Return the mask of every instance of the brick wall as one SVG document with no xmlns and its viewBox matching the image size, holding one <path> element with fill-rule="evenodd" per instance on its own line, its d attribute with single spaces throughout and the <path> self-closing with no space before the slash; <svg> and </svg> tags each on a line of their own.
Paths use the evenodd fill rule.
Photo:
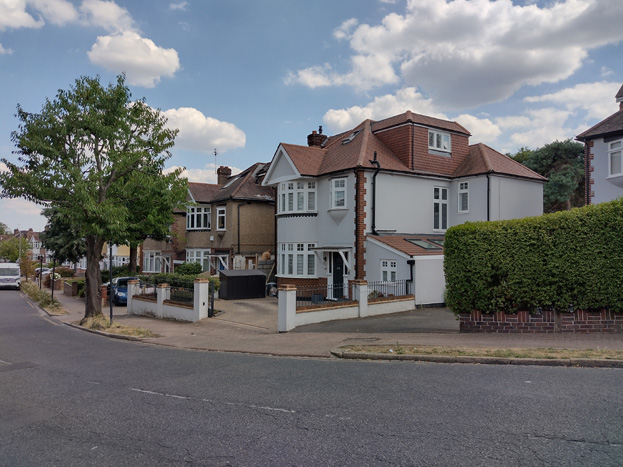
<svg viewBox="0 0 623 467">
<path fill-rule="evenodd" d="M 565 313 L 550 311 L 544 311 L 540 314 L 532 314 L 526 311 L 521 311 L 515 314 L 507 314 L 503 312 L 498 312 L 491 314 L 486 314 L 476 311 L 459 315 L 460 321 L 460 332 L 509 333 L 552 333 L 556 332 L 575 333 L 623 333 L 623 312 L 616 313 L 610 310 L 604 310 L 593 312 L 580 310 L 572 313 Z"/>
<path fill-rule="evenodd" d="M 281 287 L 287 284 L 293 285 L 297 287 L 314 286 L 320 286 L 324 287 L 327 286 L 327 278 L 309 279 L 300 278 L 278 277 L 277 280 L 277 286 Z"/>
<path fill-rule="evenodd" d="M 365 272 L 365 243 L 366 221 L 366 187 L 365 189 L 366 179 L 364 170 L 357 170 L 356 175 L 355 206 L 355 227 L 354 231 L 355 237 L 355 279 L 363 279 L 366 277 Z"/>
</svg>

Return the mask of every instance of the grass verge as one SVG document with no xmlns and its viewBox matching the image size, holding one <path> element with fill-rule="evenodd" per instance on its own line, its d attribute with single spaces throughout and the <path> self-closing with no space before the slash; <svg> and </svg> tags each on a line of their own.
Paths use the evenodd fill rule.
<svg viewBox="0 0 623 467">
<path fill-rule="evenodd" d="M 50 292 L 46 289 L 40 289 L 38 285 L 34 282 L 28 281 L 29 282 L 21 281 L 20 288 L 22 292 L 29 296 L 29 298 L 37 303 L 49 313 L 53 315 L 63 315 L 68 313 L 57 299 L 52 299 Z"/>
<path fill-rule="evenodd" d="M 123 325 L 115 321 L 111 324 L 109 319 L 103 317 L 89 318 L 73 324 L 75 324 L 91 330 L 101 331 L 113 334 L 118 334 L 128 336 L 139 337 L 143 338 L 150 337 L 160 337 L 158 334 L 143 328 L 128 326 Z"/>
<path fill-rule="evenodd" d="M 504 349 L 451 347 L 435 346 L 424 346 L 402 345 L 397 343 L 396 345 L 350 345 L 342 346 L 338 349 L 348 352 L 371 353 L 409 355 L 432 355 L 455 356 L 491 357 L 510 358 L 551 359 L 592 359 L 615 360 L 623 360 L 623 351 L 619 350 L 595 349 L 565 349 L 543 348 L 508 348 Z"/>
</svg>

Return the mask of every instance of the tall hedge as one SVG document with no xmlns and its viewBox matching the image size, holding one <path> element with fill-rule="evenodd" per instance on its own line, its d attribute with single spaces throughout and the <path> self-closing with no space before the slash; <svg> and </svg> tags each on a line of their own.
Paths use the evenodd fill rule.
<svg viewBox="0 0 623 467">
<path fill-rule="evenodd" d="M 536 217 L 503 221 L 468 223 L 453 227 L 447 231 L 444 244 L 446 285 L 446 302 L 457 314 L 478 310 L 487 314 L 497 311 L 515 312 L 521 310 L 534 311 L 537 307 L 567 311 L 572 303 L 574 309 L 594 310 L 608 308 L 623 312 L 623 198 L 614 201 Z"/>
</svg>

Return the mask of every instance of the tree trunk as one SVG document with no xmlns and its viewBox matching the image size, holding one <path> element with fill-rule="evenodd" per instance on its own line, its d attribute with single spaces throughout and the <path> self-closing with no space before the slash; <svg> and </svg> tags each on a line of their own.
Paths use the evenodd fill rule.
<svg viewBox="0 0 623 467">
<path fill-rule="evenodd" d="M 102 257 L 102 248 L 105 241 L 100 237 L 91 235 L 86 237 L 86 250 L 87 265 L 85 290 L 86 294 L 85 315 L 82 321 L 83 322 L 87 319 L 102 316 L 101 301 L 102 301 L 101 292 L 102 281 L 99 262 Z"/>
<path fill-rule="evenodd" d="M 136 274 L 137 268 L 137 253 L 138 249 L 136 245 L 130 244 L 129 263 L 129 271 L 130 275 L 132 275 Z"/>
</svg>

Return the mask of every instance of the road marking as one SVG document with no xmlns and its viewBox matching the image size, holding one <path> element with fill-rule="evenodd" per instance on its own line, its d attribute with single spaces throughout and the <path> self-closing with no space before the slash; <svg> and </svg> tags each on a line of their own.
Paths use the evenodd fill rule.
<svg viewBox="0 0 623 467">
<path fill-rule="evenodd" d="M 274 411 L 293 414 L 296 413 L 294 410 L 264 406 L 250 405 L 246 405 L 237 403 L 229 402 L 224 402 L 207 399 L 197 399 L 190 397 L 164 393 L 153 391 L 136 388 L 130 388 L 131 391 L 133 391 L 150 395 L 154 395 L 164 397 L 168 397 L 178 399 L 195 401 L 204 402 L 215 404 L 219 403 L 224 405 L 237 406 L 270 411 Z"/>
<path fill-rule="evenodd" d="M 12 363 L 0 360 L 0 363 L 2 363 L 6 364 L 11 365 Z"/>
</svg>

